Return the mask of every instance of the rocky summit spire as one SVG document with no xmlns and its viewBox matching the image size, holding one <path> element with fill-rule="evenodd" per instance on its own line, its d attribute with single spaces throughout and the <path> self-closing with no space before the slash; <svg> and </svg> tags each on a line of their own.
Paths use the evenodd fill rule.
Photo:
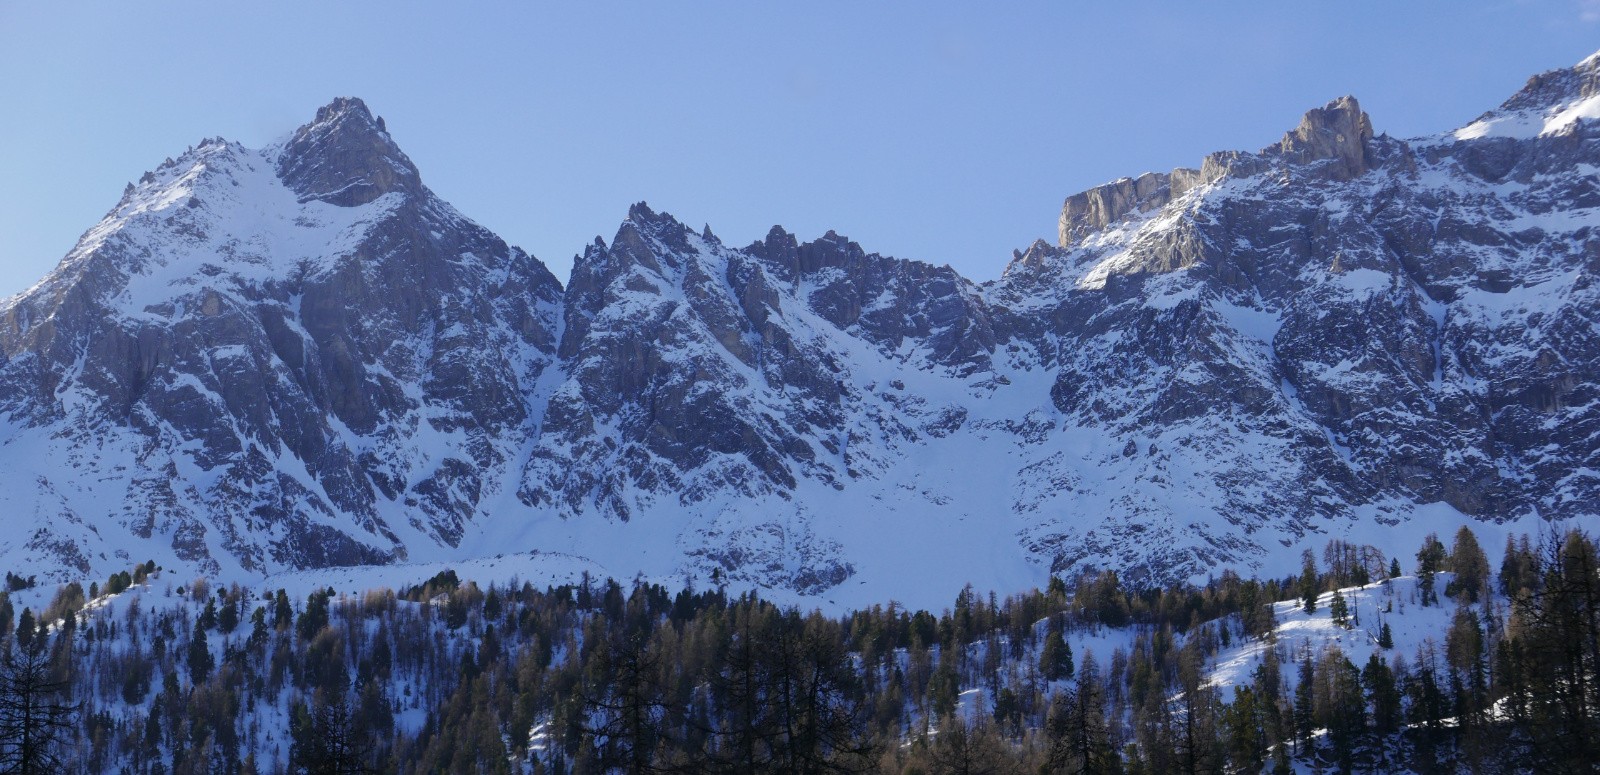
<svg viewBox="0 0 1600 775">
<path fill-rule="evenodd" d="M 1309 163 L 1327 160 L 1335 160 L 1335 179 L 1344 180 L 1352 179 L 1366 172 L 1370 167 L 1367 145 L 1374 135 L 1371 122 L 1354 97 L 1345 95 L 1320 108 L 1307 112 L 1298 126 L 1286 135 L 1276 147 L 1267 149 L 1267 153 L 1276 153 L 1293 163 Z"/>
<path fill-rule="evenodd" d="M 318 200 L 341 206 L 356 206 L 368 203 L 387 193 L 399 190 L 415 193 L 421 189 L 420 176 L 412 163 L 391 139 L 381 118 L 374 118 L 362 100 L 352 97 L 341 97 L 318 109 L 314 121 L 299 128 L 284 146 L 277 161 L 279 177 L 305 201 Z"/>
</svg>

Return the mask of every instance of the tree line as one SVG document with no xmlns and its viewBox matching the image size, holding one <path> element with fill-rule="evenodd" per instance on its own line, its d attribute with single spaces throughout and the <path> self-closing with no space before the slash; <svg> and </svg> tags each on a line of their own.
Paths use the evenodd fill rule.
<svg viewBox="0 0 1600 775">
<path fill-rule="evenodd" d="M 1508 541 L 1496 570 L 1470 530 L 1462 529 L 1448 545 L 1433 535 L 1406 558 L 1339 541 L 1304 557 L 1298 573 L 1258 581 L 1227 572 L 1206 584 L 1132 589 L 1107 570 L 1003 598 L 967 589 L 938 614 L 892 603 L 833 617 L 774 604 L 754 595 L 592 579 L 538 590 L 529 584 L 481 587 L 448 571 L 399 591 L 258 595 L 197 580 L 178 586 L 150 562 L 84 587 L 69 583 L 37 614 L 0 596 L 0 772 L 229 773 L 487 772 L 492 773 L 1191 773 L 1288 772 L 1296 761 L 1333 771 L 1587 772 L 1600 755 L 1600 567 L 1594 538 L 1580 531 Z M 1342 649 L 1276 641 L 1276 620 L 1293 609 L 1321 617 L 1367 642 L 1371 655 L 1359 664 Z M 1362 610 L 1355 599 L 1448 612 L 1448 628 L 1399 649 L 1387 624 L 1399 610 Z M 1237 646 L 1256 655 L 1249 677 L 1227 692 L 1210 681 L 1218 654 Z M 1346 596 L 1351 587 L 1391 585 L 1408 592 Z"/>
</svg>

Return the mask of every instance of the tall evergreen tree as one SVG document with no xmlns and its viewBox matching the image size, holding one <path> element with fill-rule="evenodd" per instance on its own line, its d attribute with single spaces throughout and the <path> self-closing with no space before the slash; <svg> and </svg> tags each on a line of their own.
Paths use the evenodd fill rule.
<svg viewBox="0 0 1600 775">
<path fill-rule="evenodd" d="M 1455 534 L 1449 558 L 1449 568 L 1456 575 L 1446 591 L 1450 596 L 1458 598 L 1467 603 L 1476 603 L 1487 594 L 1491 577 L 1489 561 L 1470 528 L 1464 525 Z"/>
<path fill-rule="evenodd" d="M 1441 570 L 1447 555 L 1436 534 L 1430 533 L 1423 539 L 1423 543 L 1416 556 L 1418 564 L 1417 572 L 1420 603 L 1424 608 L 1437 603 L 1437 595 L 1435 587 L 1435 575 Z"/>
<path fill-rule="evenodd" d="M 1312 734 L 1316 728 L 1315 719 L 1315 683 L 1316 677 L 1314 665 L 1309 654 L 1300 664 L 1294 695 L 1293 715 L 1295 738 L 1302 749 L 1310 747 Z"/>
<path fill-rule="evenodd" d="M 1303 609 L 1307 614 L 1315 612 L 1317 598 L 1320 593 L 1315 556 L 1310 549 L 1305 549 L 1302 555 L 1302 571 L 1299 581 L 1299 589 Z"/>
<path fill-rule="evenodd" d="M 210 676 L 215 666 L 215 662 L 208 645 L 206 631 L 201 622 L 197 621 L 186 651 L 186 663 L 192 683 L 197 684 L 204 683 Z"/>
<path fill-rule="evenodd" d="M 201 628 L 208 630 L 216 628 L 218 623 L 218 611 L 215 598 L 208 598 L 206 605 L 198 619 L 198 622 Z"/>
<path fill-rule="evenodd" d="M 1402 719 L 1402 698 L 1397 686 L 1393 671 L 1375 651 L 1370 657 L 1362 672 L 1362 679 L 1372 711 L 1373 731 L 1380 736 L 1390 735 L 1399 730 Z"/>
<path fill-rule="evenodd" d="M 280 631 L 287 629 L 292 624 L 294 613 L 293 608 L 285 590 L 280 588 L 276 593 L 273 600 L 273 627 Z"/>
<path fill-rule="evenodd" d="M 240 624 L 240 612 L 238 600 L 234 596 L 229 596 L 219 611 L 217 624 L 220 631 L 224 633 L 231 633 Z"/>
<path fill-rule="evenodd" d="M 1054 625 L 1049 627 L 1040 655 L 1040 673 L 1046 680 L 1053 681 L 1071 678 L 1073 674 L 1073 657 L 1070 646 L 1064 639 L 1061 627 Z"/>
<path fill-rule="evenodd" d="M 1470 608 L 1464 606 L 1457 609 L 1446 637 L 1446 654 L 1451 672 L 1451 683 L 1455 697 L 1455 714 L 1463 727 L 1475 727 L 1488 708 L 1489 700 L 1487 677 L 1487 652 L 1483 633 L 1477 614 Z"/>
<path fill-rule="evenodd" d="M 1359 670 L 1341 653 L 1334 649 L 1327 660 L 1326 681 L 1329 691 L 1326 699 L 1328 736 L 1341 771 L 1347 773 L 1353 771 L 1355 754 L 1364 734 L 1366 723 L 1366 704 Z"/>
<path fill-rule="evenodd" d="M 1092 652 L 1085 652 L 1074 688 L 1056 697 L 1050 713 L 1049 732 L 1051 743 L 1048 765 L 1052 772 L 1092 774 L 1114 772 L 1117 764 L 1115 753 L 1109 734 L 1104 697 L 1103 678 Z"/>
<path fill-rule="evenodd" d="M 25 650 L 31 646 L 36 634 L 36 624 L 34 616 L 30 608 L 25 607 L 18 619 L 15 637 L 18 646 Z"/>
<path fill-rule="evenodd" d="M 1527 536 L 1523 535 L 1519 544 L 1514 537 L 1508 535 L 1499 571 L 1500 591 L 1508 598 L 1516 599 L 1521 595 L 1532 590 L 1537 577 L 1536 568 L 1537 560 L 1533 552 Z"/>
<path fill-rule="evenodd" d="M 1349 623 L 1349 608 L 1348 603 L 1341 590 L 1336 589 L 1333 594 L 1330 606 L 1330 614 L 1333 621 L 1341 627 L 1348 627 Z"/>
<path fill-rule="evenodd" d="M 1224 726 L 1228 741 L 1229 758 L 1235 771 L 1241 772 L 1260 773 L 1265 764 L 1267 748 L 1264 721 L 1260 703 L 1253 687 L 1236 687 L 1234 700 L 1224 712 Z"/>
</svg>

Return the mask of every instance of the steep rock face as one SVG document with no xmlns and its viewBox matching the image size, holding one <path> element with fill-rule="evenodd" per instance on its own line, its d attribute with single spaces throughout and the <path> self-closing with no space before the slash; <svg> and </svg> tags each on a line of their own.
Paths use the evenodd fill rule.
<svg viewBox="0 0 1600 775">
<path fill-rule="evenodd" d="M 1275 162 L 1296 165 L 1298 174 L 1344 181 L 1359 176 L 1371 168 L 1373 161 L 1369 145 L 1374 136 L 1370 120 L 1353 97 L 1345 96 L 1307 113 L 1299 125 L 1277 144 L 1253 155 L 1230 150 L 1207 156 L 1200 169 L 1179 168 L 1167 173 L 1145 173 L 1135 178 L 1123 178 L 1067 197 L 1058 223 L 1058 245 L 1067 249 L 1134 213 L 1147 213 L 1164 207 L 1196 187 L 1227 177 L 1248 177 L 1259 173 Z"/>
<path fill-rule="evenodd" d="M 1080 198 L 1069 199 L 1062 218 L 1082 226 L 1062 236 L 1063 250 L 1038 246 L 1016 259 L 990 298 L 1028 313 L 1016 335 L 1063 353 L 1053 395 L 1060 410 L 1115 433 L 1161 435 L 1192 421 L 1202 424 L 1180 434 L 1223 503 L 1228 521 L 1278 525 L 1279 534 L 1302 535 L 1366 513 L 1385 523 L 1421 504 L 1442 503 L 1483 520 L 1593 516 L 1596 496 L 1589 387 L 1599 375 L 1590 283 L 1600 249 L 1589 232 L 1597 219 L 1593 166 L 1600 153 L 1588 115 L 1597 62 L 1590 59 L 1572 70 L 1541 76 L 1497 110 L 1457 133 L 1407 142 L 1373 136 L 1370 122 L 1349 97 L 1312 112 L 1278 145 L 1257 154 L 1213 154 L 1201 168 L 1207 182 L 1165 204 L 1158 195 L 1107 211 L 1103 226 L 1080 217 Z M 1071 546 L 1084 540 L 1084 526 L 1069 525 L 1039 540 Z M 1145 518 L 1121 533 L 1134 537 L 1149 529 Z M 1063 556 L 1097 554 L 1077 547 Z"/>
<path fill-rule="evenodd" d="M 1318 165 L 1330 168 L 1327 174 L 1333 180 L 1350 180 L 1367 172 L 1373 166 L 1368 147 L 1374 136 L 1370 120 L 1353 97 L 1347 96 L 1307 113 L 1298 127 L 1286 135 L 1277 147 L 1264 152 L 1277 155 L 1289 163 L 1302 166 Z"/>
<path fill-rule="evenodd" d="M 319 110 L 314 121 L 298 129 L 285 145 L 275 164 L 280 179 L 303 203 L 314 200 L 347 207 L 363 205 L 391 192 L 399 191 L 418 196 L 423 192 L 419 172 L 388 135 L 381 119 L 373 117 L 363 102 L 353 98 L 338 98 Z"/>
<path fill-rule="evenodd" d="M 808 307 L 837 328 L 853 334 L 916 365 L 942 366 L 964 375 L 988 370 L 996 341 L 985 303 L 974 285 L 949 268 L 867 254 L 858 246 L 831 231 L 812 243 L 798 244 L 794 237 L 775 227 L 765 240 L 750 245 L 745 252 L 761 259 L 768 271 L 803 294 Z"/>
<path fill-rule="evenodd" d="M 781 322 L 785 312 L 780 294 L 760 265 L 642 204 L 634 206 L 609 247 L 597 240 L 576 264 L 564 307 L 567 324 L 560 349 L 568 379 L 551 397 L 540 454 L 555 455 L 558 438 L 566 454 L 535 467 L 543 473 L 523 490 L 529 503 L 547 506 L 559 497 L 576 514 L 591 508 L 627 520 L 637 498 L 674 493 L 686 503 L 729 488 L 746 496 L 794 486 L 797 472 L 828 478 L 838 474 L 824 461 L 825 449 L 811 442 L 831 438 L 839 432 L 842 390 L 833 376 L 841 366 L 794 337 Z M 594 471 L 605 471 L 605 479 L 590 478 Z M 685 479 L 697 471 L 704 479 Z"/>
<path fill-rule="evenodd" d="M 843 491 L 852 480 L 871 476 L 887 466 L 885 440 L 915 440 L 921 410 L 880 405 L 853 372 L 870 359 L 962 377 L 985 368 L 994 341 L 974 286 L 945 269 L 871 255 L 833 233 L 803 245 L 779 228 L 745 250 L 726 247 L 708 230 L 698 235 L 676 220 L 638 203 L 609 245 L 598 239 L 577 261 L 565 300 L 561 382 L 550 392 L 542 432 L 518 492 L 524 505 L 592 519 L 672 519 L 683 513 L 706 512 L 713 525 L 681 539 L 690 555 L 731 577 L 816 591 L 836 585 L 853 572 L 844 549 L 784 515 L 805 507 L 792 502 L 803 483 Z M 739 504 L 769 504 L 746 512 Z"/>
<path fill-rule="evenodd" d="M 1172 174 L 1147 173 L 1135 179 L 1123 178 L 1071 196 L 1064 203 L 1059 224 L 1059 245 L 1069 247 L 1086 236 L 1097 232 L 1133 212 L 1145 212 L 1162 207 L 1170 202 L 1173 195 Z"/>
</svg>

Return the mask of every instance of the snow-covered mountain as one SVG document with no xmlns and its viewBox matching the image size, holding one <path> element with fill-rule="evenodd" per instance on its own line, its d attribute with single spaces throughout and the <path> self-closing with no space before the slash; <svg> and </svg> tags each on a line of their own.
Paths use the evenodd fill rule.
<svg viewBox="0 0 1600 775">
<path fill-rule="evenodd" d="M 259 573 L 286 567 L 382 562 L 407 556 L 407 546 L 458 543 L 481 491 L 494 489 L 516 465 L 536 425 L 526 390 L 554 358 L 562 288 L 543 265 L 467 220 L 423 188 L 416 169 L 359 101 L 339 99 L 279 146 L 257 151 L 211 139 L 142 178 L 45 280 L 0 307 L 4 387 L 8 562 L 79 573 L 145 553 L 208 573 Z"/>
<path fill-rule="evenodd" d="M 1066 199 L 1057 246 L 1037 241 L 994 281 L 977 284 L 948 269 L 872 254 L 833 232 L 806 243 L 780 229 L 742 249 L 636 204 L 613 239 L 585 249 L 565 290 L 541 263 L 464 218 L 423 186 L 418 172 L 360 100 L 337 99 L 285 141 L 260 151 L 211 139 L 142 179 L 41 284 L 0 304 L 0 466 L 11 474 L 1 496 L 0 564 L 59 576 L 102 575 L 144 558 L 210 575 L 255 576 L 308 568 L 526 555 L 519 568 L 717 580 L 846 605 L 891 597 L 933 607 L 964 585 L 1013 590 L 1095 566 L 1155 581 L 1285 561 L 1332 536 L 1402 542 L 1473 519 L 1485 530 L 1600 514 L 1600 334 L 1593 315 L 1600 255 L 1600 58 L 1535 78 L 1499 108 L 1456 131 L 1405 141 L 1378 134 L 1352 97 L 1312 111 L 1278 144 L 1258 153 L 1214 153 L 1199 167 L 1120 180 Z"/>
</svg>

